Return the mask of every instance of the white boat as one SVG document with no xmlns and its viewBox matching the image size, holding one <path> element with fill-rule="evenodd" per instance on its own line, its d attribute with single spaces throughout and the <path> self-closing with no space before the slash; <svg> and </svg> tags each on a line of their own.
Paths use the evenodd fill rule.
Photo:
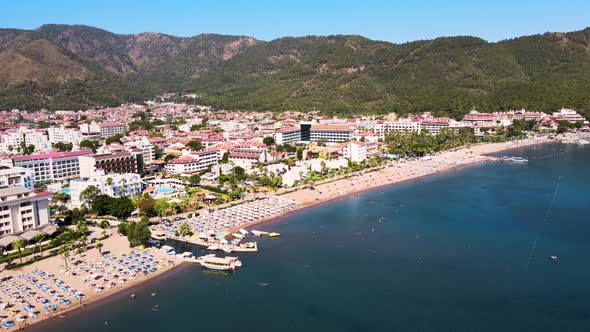
<svg viewBox="0 0 590 332">
<path fill-rule="evenodd" d="M 243 239 L 244 237 L 245 236 L 240 233 L 234 233 L 231 235 L 235 238 L 239 239 Z"/>
<path fill-rule="evenodd" d="M 207 246 L 207 250 L 209 250 L 214 251 L 219 249 L 220 248 L 216 245 L 212 245 L 208 247 Z"/>
<path fill-rule="evenodd" d="M 239 229 L 239 232 L 244 235 L 248 235 L 249 233 L 247 230 L 243 229 Z"/>
<path fill-rule="evenodd" d="M 170 246 L 166 245 L 164 245 L 158 250 L 165 254 L 170 255 L 174 255 L 176 254 L 174 248 Z"/>
<path fill-rule="evenodd" d="M 231 247 L 227 246 L 226 246 L 222 248 L 223 251 L 227 253 L 231 253 L 232 251 Z"/>
<path fill-rule="evenodd" d="M 269 234 L 268 233 L 268 232 L 253 230 L 252 229 L 251 233 L 257 236 L 261 236 Z"/>
<path fill-rule="evenodd" d="M 233 271 L 237 268 L 242 266 L 241 260 L 240 262 L 237 257 L 216 257 L 214 254 L 210 255 L 203 256 L 199 258 L 200 264 L 204 267 L 212 270 L 227 271 Z"/>
</svg>

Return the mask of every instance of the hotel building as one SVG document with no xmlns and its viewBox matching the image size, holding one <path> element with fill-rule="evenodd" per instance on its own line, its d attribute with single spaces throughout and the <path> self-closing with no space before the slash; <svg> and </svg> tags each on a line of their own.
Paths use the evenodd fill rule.
<svg viewBox="0 0 590 332">
<path fill-rule="evenodd" d="M 17 131 L 10 131 L 0 134 L 0 150 L 9 153 L 17 153 L 23 144 L 26 146 L 33 145 L 36 151 L 49 149 L 50 145 L 47 137 L 44 132 L 30 129 L 21 126 Z"/>
<path fill-rule="evenodd" d="M 312 125 L 310 129 L 310 141 L 315 142 L 324 141 L 328 143 L 336 143 L 353 140 L 354 129 L 348 126 L 344 125 Z"/>
<path fill-rule="evenodd" d="M 562 108 L 558 111 L 553 113 L 554 118 L 558 121 L 563 120 L 570 121 L 568 122 L 574 123 L 579 121 L 581 122 L 585 122 L 586 120 L 584 117 L 579 114 L 574 110 L 570 109 Z"/>
<path fill-rule="evenodd" d="M 48 133 L 49 143 L 54 144 L 60 142 L 66 143 L 79 144 L 83 139 L 81 132 L 79 130 L 72 128 L 66 128 L 63 126 L 59 127 L 52 127 L 48 128 Z"/>
<path fill-rule="evenodd" d="M 71 205 L 78 208 L 82 206 L 82 202 L 80 200 L 81 193 L 90 186 L 94 186 L 103 194 L 112 197 L 134 197 L 139 195 L 142 193 L 143 185 L 139 174 L 131 173 L 125 174 L 114 174 L 93 176 L 88 178 L 74 180 L 70 182 L 71 198 Z"/>
<path fill-rule="evenodd" d="M 78 177 L 80 176 L 80 158 L 92 155 L 92 150 L 86 149 L 82 150 L 69 152 L 52 152 L 37 154 L 26 156 L 16 156 L 12 158 L 13 160 L 14 166 L 21 167 L 32 170 L 34 173 L 34 182 L 49 181 L 58 181 Z"/>
<path fill-rule="evenodd" d="M 141 153 L 135 154 L 125 151 L 118 151 L 113 153 L 94 155 L 89 155 L 80 157 L 80 177 L 87 177 L 94 176 L 100 173 L 103 174 L 117 173 L 121 174 L 128 173 L 141 173 L 138 165 L 143 162 L 138 162 L 138 158 L 141 158 Z"/>
<path fill-rule="evenodd" d="M 301 129 L 298 127 L 286 127 L 282 128 L 278 128 L 274 134 L 275 143 L 278 145 L 288 144 L 293 145 L 300 141 L 301 141 Z"/>
<path fill-rule="evenodd" d="M 172 174 L 190 174 L 200 172 L 206 170 L 211 165 L 217 164 L 219 159 L 219 155 L 217 150 L 210 150 L 188 153 L 185 149 L 181 156 L 170 161 L 166 166 L 166 172 Z"/>
<path fill-rule="evenodd" d="M 31 185 L 30 180 L 25 179 L 31 176 L 30 171 L 20 168 L 15 168 L 1 167 L 0 172 L 0 236 L 18 233 L 45 225 L 49 224 L 50 220 L 49 213 L 49 203 L 52 193 L 46 192 L 37 192 L 27 186 Z"/>
</svg>

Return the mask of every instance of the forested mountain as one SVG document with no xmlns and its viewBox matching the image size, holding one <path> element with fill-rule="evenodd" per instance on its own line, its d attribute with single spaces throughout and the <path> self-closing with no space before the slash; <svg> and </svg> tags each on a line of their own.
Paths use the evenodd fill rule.
<svg viewBox="0 0 590 332">
<path fill-rule="evenodd" d="M 317 110 L 350 114 L 364 112 L 416 112 L 427 111 L 459 117 L 474 107 L 484 111 L 519 107 L 547 111 L 563 106 L 573 107 L 587 114 L 590 110 L 590 29 L 568 33 L 549 33 L 490 43 L 476 37 L 448 37 L 398 44 L 371 40 L 360 36 L 340 36 L 285 38 L 264 42 L 242 36 L 201 35 L 185 38 L 153 33 L 120 35 L 87 26 L 45 25 L 34 31 L 8 29 L 0 31 L 0 108 L 77 108 L 90 105 L 142 100 L 156 93 L 175 91 L 197 92 L 203 101 L 222 107 L 251 110 Z"/>
</svg>

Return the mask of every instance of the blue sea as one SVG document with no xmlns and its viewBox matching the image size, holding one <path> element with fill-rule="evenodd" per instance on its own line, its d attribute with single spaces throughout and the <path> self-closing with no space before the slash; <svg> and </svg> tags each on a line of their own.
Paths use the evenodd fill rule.
<svg viewBox="0 0 590 332">
<path fill-rule="evenodd" d="M 232 274 L 206 272 L 197 266 L 185 265 L 172 272 L 138 287 L 31 329 L 37 331 L 322 331 L 590 331 L 590 203 L 590 146 L 550 144 L 502 153 L 531 159 L 528 164 L 488 163 L 474 165 L 428 177 L 347 197 L 303 210 L 257 228 L 263 230 L 281 232 L 279 239 L 264 238 L 259 241 L 260 253 L 239 255 L 245 266 Z M 138 293 L 135 300 L 128 299 L 131 292 Z M 192 248 L 196 254 L 202 254 L 198 248 Z M 549 256 L 558 256 L 557 263 Z M 159 311 L 152 310 L 157 303 Z"/>
</svg>

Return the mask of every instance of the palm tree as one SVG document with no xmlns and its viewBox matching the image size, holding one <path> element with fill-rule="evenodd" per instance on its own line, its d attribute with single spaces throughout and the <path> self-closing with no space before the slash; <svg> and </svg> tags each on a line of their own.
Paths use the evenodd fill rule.
<svg viewBox="0 0 590 332">
<path fill-rule="evenodd" d="M 104 244 L 103 245 L 102 241 L 99 241 L 96 245 L 96 247 L 99 251 L 100 254 L 102 254 L 102 248 Z"/>
<path fill-rule="evenodd" d="M 23 249 L 25 247 L 26 243 L 24 240 L 19 239 L 12 241 L 12 245 L 13 249 L 17 249 L 18 251 L 20 262 L 21 264 L 22 262 L 21 249 Z"/>
<path fill-rule="evenodd" d="M 40 254 L 42 254 L 41 250 L 42 250 L 41 242 L 46 238 L 45 234 L 41 233 L 37 233 L 33 238 L 33 239 L 36 243 L 36 245 L 38 248 Z"/>
<path fill-rule="evenodd" d="M 63 256 L 65 263 L 66 267 L 68 267 L 68 258 L 70 255 L 70 247 L 68 244 L 64 244 L 59 247 L 58 253 Z"/>
<path fill-rule="evenodd" d="M 109 176 L 106 180 L 106 184 L 109 186 L 111 186 L 113 182 L 113 179 L 110 177 Z"/>
<path fill-rule="evenodd" d="M 86 247 L 87 237 L 88 236 L 84 235 L 80 237 L 79 241 L 81 245 L 79 252 L 80 256 L 82 252 L 85 251 Z"/>
</svg>

